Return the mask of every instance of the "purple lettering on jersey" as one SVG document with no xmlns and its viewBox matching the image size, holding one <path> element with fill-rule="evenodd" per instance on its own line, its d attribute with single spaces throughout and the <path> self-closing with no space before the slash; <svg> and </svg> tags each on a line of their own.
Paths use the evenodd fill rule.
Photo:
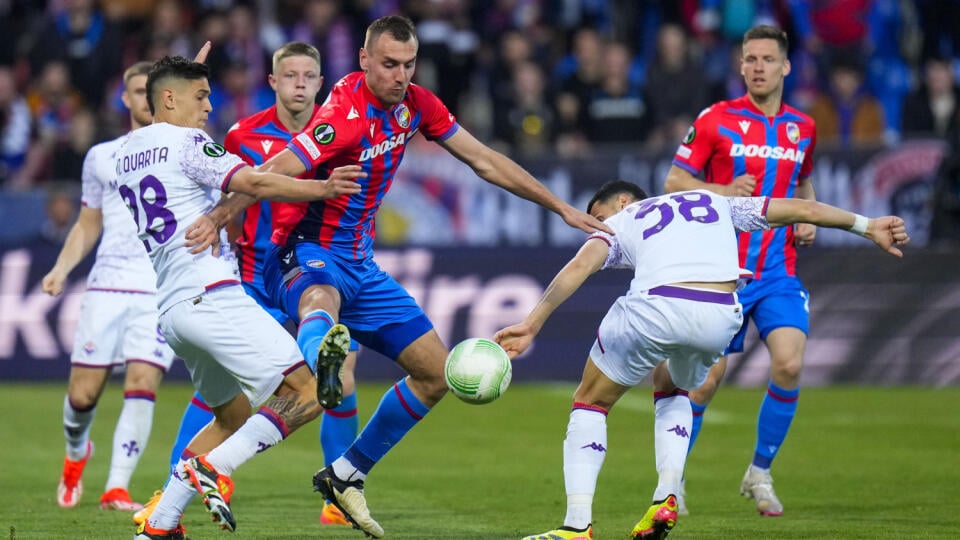
<svg viewBox="0 0 960 540">
<path fill-rule="evenodd" d="M 153 164 L 167 161 L 169 150 L 167 147 L 156 147 L 151 149 L 131 154 L 125 155 L 117 161 L 117 175 L 146 167 Z"/>
</svg>

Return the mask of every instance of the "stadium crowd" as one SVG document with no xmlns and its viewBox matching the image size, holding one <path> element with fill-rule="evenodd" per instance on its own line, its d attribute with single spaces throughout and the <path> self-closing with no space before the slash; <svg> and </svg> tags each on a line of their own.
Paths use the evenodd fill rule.
<svg viewBox="0 0 960 540">
<path fill-rule="evenodd" d="M 173 55 L 191 56 L 206 39 L 214 43 L 210 58 L 213 112 L 206 128 L 217 141 L 236 120 L 270 105 L 274 96 L 266 82 L 270 67 L 269 52 L 290 40 L 304 40 L 317 46 L 323 56 L 324 96 L 334 82 L 354 68 L 365 25 L 381 15 L 401 11 L 416 21 L 421 44 L 415 81 L 435 91 L 464 125 L 493 146 L 517 156 L 543 155 L 584 156 L 597 145 L 620 146 L 626 151 L 672 151 L 703 106 L 745 93 L 739 72 L 739 41 L 746 28 L 765 22 L 785 28 L 790 36 L 793 73 L 786 80 L 786 102 L 812 115 L 818 126 L 818 145 L 890 145 L 915 134 L 947 138 L 951 147 L 941 169 L 941 196 L 960 202 L 960 87 L 956 84 L 960 63 L 960 0 L 743 0 L 636 1 L 632 0 L 362 0 L 102 0 L 51 0 L 47 2 L 0 1 L 0 191 L 78 187 L 83 156 L 92 145 L 125 132 L 127 117 L 119 98 L 122 69 L 138 60 Z"/>
</svg>

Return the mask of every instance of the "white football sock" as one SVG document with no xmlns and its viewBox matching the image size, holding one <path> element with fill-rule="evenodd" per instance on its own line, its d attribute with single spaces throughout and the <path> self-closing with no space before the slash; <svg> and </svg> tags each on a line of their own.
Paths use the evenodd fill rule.
<svg viewBox="0 0 960 540">
<path fill-rule="evenodd" d="M 234 433 L 222 443 L 207 454 L 205 459 L 221 474 L 230 476 L 233 471 L 256 454 L 273 446 L 283 440 L 284 436 L 280 429 L 277 425 L 263 414 L 258 413 L 253 415 Z"/>
<path fill-rule="evenodd" d="M 366 479 L 367 475 L 358 470 L 345 456 L 340 456 L 330 466 L 333 471 L 335 476 L 340 479 L 346 481 L 360 480 L 363 481 Z"/>
<path fill-rule="evenodd" d="M 606 414 L 597 410 L 583 409 L 571 410 L 566 437 L 563 447 L 565 488 L 567 497 L 567 512 L 564 521 L 565 526 L 582 529 L 588 526 L 592 521 L 592 501 L 595 491 L 597 479 L 605 458 L 607 442 L 606 423 Z"/>
<path fill-rule="evenodd" d="M 656 467 L 659 477 L 658 484 L 653 496 L 654 501 L 662 500 L 671 494 L 679 493 L 690 439 L 689 434 L 692 428 L 692 411 L 688 397 L 683 394 L 656 399 L 655 406 L 654 441 L 655 445 Z"/>
<path fill-rule="evenodd" d="M 175 471 L 171 476 L 164 489 L 162 497 L 148 519 L 151 527 L 163 530 L 170 530 L 175 528 L 179 522 L 184 510 L 197 493 L 184 468 L 185 462 L 181 460 L 175 467 Z"/>
<path fill-rule="evenodd" d="M 96 406 L 86 411 L 77 411 L 71 406 L 68 395 L 64 397 L 63 412 L 63 421 L 66 444 L 66 456 L 72 461 L 78 461 L 82 459 L 86 456 L 89 439 L 89 432 L 95 417 Z"/>
<path fill-rule="evenodd" d="M 116 487 L 127 488 L 131 477 L 146 447 L 152 427 L 155 401 L 151 398 L 138 396 L 124 398 L 124 404 L 114 434 L 112 455 L 109 474 L 106 485 L 106 490 Z"/>
</svg>

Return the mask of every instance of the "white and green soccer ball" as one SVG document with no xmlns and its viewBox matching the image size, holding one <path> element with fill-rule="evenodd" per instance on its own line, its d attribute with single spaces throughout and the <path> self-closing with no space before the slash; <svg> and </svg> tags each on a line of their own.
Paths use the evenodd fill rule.
<svg viewBox="0 0 960 540">
<path fill-rule="evenodd" d="M 463 401 L 472 404 L 485 404 L 496 400 L 507 390 L 512 378 L 512 363 L 506 352 L 496 343 L 488 339 L 478 338 L 470 338 L 459 343 L 450 351 L 445 364 L 445 380 L 453 394 Z"/>
</svg>

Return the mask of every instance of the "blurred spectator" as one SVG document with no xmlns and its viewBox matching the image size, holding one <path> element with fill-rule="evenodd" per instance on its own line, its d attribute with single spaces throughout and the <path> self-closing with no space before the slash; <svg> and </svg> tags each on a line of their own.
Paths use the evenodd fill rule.
<svg viewBox="0 0 960 540">
<path fill-rule="evenodd" d="M 728 54 L 728 70 L 724 77 L 711 87 L 709 103 L 714 103 L 720 101 L 724 101 L 741 97 L 746 94 L 746 87 L 743 76 L 741 73 L 741 65 L 742 47 L 740 42 L 730 47 Z"/>
<path fill-rule="evenodd" d="M 350 21 L 341 14 L 341 3 L 337 0 L 307 0 L 301 18 L 294 24 L 289 33 L 289 40 L 313 44 L 321 54 L 324 83 L 318 96 L 322 99 L 328 94 L 331 87 L 345 75 L 357 69 L 358 52 L 363 36 L 358 34 L 355 39 Z"/>
<path fill-rule="evenodd" d="M 594 28 L 581 28 L 574 33 L 572 47 L 570 53 L 561 59 L 557 67 L 557 75 L 560 81 L 560 91 L 558 95 L 556 108 L 559 116 L 559 129 L 564 132 L 580 131 L 587 122 L 586 106 L 594 92 L 599 88 L 603 75 L 603 56 L 604 40 Z"/>
<path fill-rule="evenodd" d="M 709 84 L 704 75 L 701 67 L 692 61 L 687 37 L 682 27 L 674 24 L 663 24 L 658 35 L 656 60 L 652 64 L 647 75 L 646 88 L 646 104 L 655 125 L 655 130 L 651 144 L 658 145 L 667 144 L 673 147 L 680 141 L 699 112 L 709 104 Z"/>
<path fill-rule="evenodd" d="M 799 43 L 816 61 L 821 86 L 826 86 L 830 84 L 828 75 L 833 65 L 846 59 L 862 61 L 867 57 L 868 41 L 868 20 L 873 0 L 788 0 L 795 29 L 800 36 Z"/>
<path fill-rule="evenodd" d="M 816 121 L 818 143 L 834 143 L 846 146 L 853 144 L 879 144 L 883 142 L 885 125 L 882 105 L 864 88 L 862 68 L 852 61 L 837 61 L 829 71 L 829 89 L 816 97 L 808 113 Z"/>
<path fill-rule="evenodd" d="M 102 106 L 108 81 L 120 75 L 122 50 L 119 31 L 95 5 L 94 0 L 62 0 L 62 9 L 56 9 L 39 21 L 38 26 L 28 34 L 33 42 L 28 44 L 31 73 L 39 74 L 49 62 L 58 61 L 65 63 L 73 85 L 88 103 L 95 107 Z"/>
<path fill-rule="evenodd" d="M 18 93 L 13 73 L 9 67 L 0 66 L 0 187 L 7 187 L 9 182 L 20 174 L 26 163 L 33 135 L 33 123 L 29 107 L 24 97 Z"/>
<path fill-rule="evenodd" d="M 957 0 L 915 0 L 920 22 L 923 29 L 922 62 L 932 58 L 946 57 L 955 58 L 960 58 L 960 4 Z"/>
<path fill-rule="evenodd" d="M 37 241 L 46 243 L 56 246 L 62 245 L 71 229 L 75 219 L 78 202 L 77 190 L 76 186 L 59 184 L 49 187 L 47 191 L 47 199 L 45 207 L 45 219 L 38 236 Z"/>
<path fill-rule="evenodd" d="M 946 135 L 949 148 L 942 161 L 938 170 L 932 195 L 933 215 L 930 234 L 930 244 L 936 246 L 945 246 L 960 247 L 960 118 L 956 110 L 954 116 Z"/>
<path fill-rule="evenodd" d="M 515 68 L 512 81 L 514 90 L 514 98 L 510 107 L 495 110 L 494 135 L 499 141 L 503 141 L 510 145 L 514 153 L 523 156 L 542 154 L 549 151 L 555 136 L 557 123 L 556 114 L 553 110 L 547 88 L 547 81 L 540 67 L 532 62 L 524 62 Z"/>
<path fill-rule="evenodd" d="M 211 78 L 215 81 L 220 81 L 228 67 L 237 62 L 246 63 L 251 79 L 265 82 L 267 74 L 271 71 L 271 60 L 269 51 L 261 44 L 256 15 L 253 6 L 239 3 L 230 8 L 226 15 L 226 35 L 219 39 L 212 36 L 203 38 L 211 40 L 214 44 L 207 62 L 211 71 Z M 213 34 L 219 34 L 223 30 L 217 26 L 223 23 L 216 19 L 216 15 L 212 12 L 207 18 L 207 24 L 211 25 L 207 30 Z"/>
<path fill-rule="evenodd" d="M 433 90 L 456 116 L 460 110 L 460 101 L 468 91 L 476 61 L 479 47 L 479 38 L 470 25 L 468 1 L 460 0 L 445 0 L 440 2 L 430 1 L 411 4 L 417 6 L 416 12 L 411 14 L 416 22 L 419 41 L 416 81 L 420 84 Z"/>
<path fill-rule="evenodd" d="M 75 113 L 69 125 L 66 137 L 57 144 L 53 152 L 50 174 L 51 178 L 58 181 L 80 183 L 84 157 L 89 149 L 98 141 L 97 125 L 96 116 L 89 109 L 83 108 Z"/>
<path fill-rule="evenodd" d="M 213 110 L 210 114 L 206 128 L 215 140 L 221 140 L 229 128 L 240 119 L 267 108 L 275 103 L 275 95 L 266 82 L 266 78 L 261 81 L 253 79 L 253 75 L 244 61 L 236 61 L 228 65 L 222 74 L 220 82 L 213 82 L 210 99 Z"/>
<path fill-rule="evenodd" d="M 24 188 L 30 183 L 52 173 L 50 159 L 58 145 L 67 143 L 70 125 L 76 113 L 83 105 L 83 100 L 79 93 L 72 87 L 66 65 L 58 60 L 45 65 L 39 79 L 35 81 L 26 98 L 37 130 L 37 137 L 33 142 L 28 154 L 26 167 L 19 173 L 18 183 Z"/>
<path fill-rule="evenodd" d="M 903 105 L 902 128 L 904 135 L 935 135 L 939 137 L 946 137 L 948 130 L 957 128 L 956 124 L 960 107 L 960 88 L 956 83 L 949 59 L 931 57 L 926 61 L 923 82 L 919 88 L 906 97 Z"/>
<path fill-rule="evenodd" d="M 644 98 L 644 94 L 641 86 L 631 82 L 629 75 L 632 57 L 629 47 L 620 43 L 610 43 L 603 50 L 603 75 L 599 88 L 593 91 L 586 105 L 587 127 L 587 138 L 593 143 L 635 144 L 644 143 L 653 126 L 653 115 Z"/>
<path fill-rule="evenodd" d="M 490 95 L 494 111 L 510 107 L 514 98 L 514 89 L 512 83 L 514 71 L 523 63 L 534 60 L 532 47 L 526 36 L 517 31 L 507 31 L 498 42 L 499 47 L 491 69 L 491 73 L 489 77 Z"/>
<path fill-rule="evenodd" d="M 147 32 L 144 54 L 138 58 L 143 60 L 155 61 L 166 55 L 173 56 L 181 56 L 192 59 L 197 47 L 192 43 L 189 34 L 191 27 L 188 14 L 183 8 L 179 0 L 160 0 L 154 7 Z"/>
</svg>

